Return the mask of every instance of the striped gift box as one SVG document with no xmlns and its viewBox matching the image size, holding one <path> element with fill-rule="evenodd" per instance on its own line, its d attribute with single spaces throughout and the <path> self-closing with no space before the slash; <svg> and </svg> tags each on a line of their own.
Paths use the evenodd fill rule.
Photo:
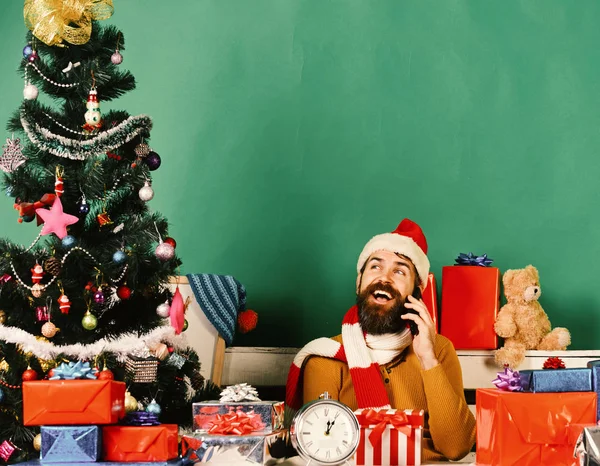
<svg viewBox="0 0 600 466">
<path fill-rule="evenodd" d="M 387 409 L 380 410 L 360 409 L 355 411 L 361 427 L 359 446 L 355 456 L 355 462 L 357 466 L 372 466 L 385 465 L 396 466 L 421 465 L 421 442 L 424 423 L 424 411 Z"/>
</svg>

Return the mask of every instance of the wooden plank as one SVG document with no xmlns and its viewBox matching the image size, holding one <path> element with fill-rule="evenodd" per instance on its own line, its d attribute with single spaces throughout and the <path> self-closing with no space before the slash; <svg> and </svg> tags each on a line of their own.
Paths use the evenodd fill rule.
<svg viewBox="0 0 600 466">
<path fill-rule="evenodd" d="M 496 365 L 494 358 L 494 351 L 483 351 L 474 353 L 470 352 L 457 351 L 462 370 L 464 389 L 489 388 L 494 388 L 492 381 L 502 369 Z M 587 362 L 591 360 L 600 359 L 600 351 L 596 350 L 588 351 L 527 351 L 523 362 L 518 368 L 519 370 L 538 369 L 542 369 L 543 364 L 546 359 L 551 356 L 558 356 L 563 360 L 567 368 L 571 368 L 586 367 Z"/>
<path fill-rule="evenodd" d="M 256 347 L 229 347 L 225 352 L 222 383 L 228 385 L 245 382 L 257 386 L 272 386 L 285 385 L 288 371 L 298 348 Z M 494 351 L 457 351 L 463 374 L 464 389 L 489 388 L 493 387 L 492 381 L 502 369 L 496 365 L 494 358 Z M 584 351 L 527 351 L 524 363 L 518 369 L 541 369 L 544 362 L 549 356 L 558 356 L 565 362 L 566 368 L 585 367 L 588 361 L 600 358 L 600 350 L 588 350 Z"/>
<path fill-rule="evenodd" d="M 214 359 L 212 372 L 211 379 L 213 383 L 217 385 L 221 385 L 222 378 L 223 372 L 225 355 L 225 351 L 226 345 L 224 340 L 219 334 L 217 340 L 215 344 Z"/>
</svg>

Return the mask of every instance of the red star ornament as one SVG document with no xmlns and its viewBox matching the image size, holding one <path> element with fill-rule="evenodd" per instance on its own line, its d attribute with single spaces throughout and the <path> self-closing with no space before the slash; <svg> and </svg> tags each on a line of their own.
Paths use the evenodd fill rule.
<svg viewBox="0 0 600 466">
<path fill-rule="evenodd" d="M 44 225 L 42 229 L 41 235 L 46 235 L 54 232 L 58 238 L 63 239 L 67 234 L 67 226 L 74 224 L 79 221 L 78 217 L 64 213 L 60 197 L 57 196 L 54 201 L 50 210 L 48 210 L 41 208 L 36 209 L 36 214 L 38 214 L 44 222 Z"/>
</svg>

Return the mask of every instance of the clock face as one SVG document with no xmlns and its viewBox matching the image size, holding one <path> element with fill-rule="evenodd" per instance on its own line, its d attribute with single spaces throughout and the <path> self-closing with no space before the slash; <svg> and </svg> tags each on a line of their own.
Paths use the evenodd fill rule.
<svg viewBox="0 0 600 466">
<path fill-rule="evenodd" d="M 356 418 L 350 409 L 337 402 L 323 400 L 308 406 L 296 421 L 295 432 L 298 449 L 315 462 L 322 464 L 339 464 L 347 460 L 355 453 L 359 439 L 359 427 Z"/>
</svg>

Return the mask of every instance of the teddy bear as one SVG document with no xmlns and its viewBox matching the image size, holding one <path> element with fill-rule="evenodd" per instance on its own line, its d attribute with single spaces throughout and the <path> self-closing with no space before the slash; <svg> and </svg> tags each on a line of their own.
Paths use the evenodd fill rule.
<svg viewBox="0 0 600 466">
<path fill-rule="evenodd" d="M 570 332 L 565 328 L 556 328 L 552 330 L 549 319 L 538 301 L 541 294 L 538 271 L 533 265 L 529 265 L 523 269 L 507 270 L 503 276 L 504 293 L 508 302 L 500 310 L 495 321 L 494 328 L 496 334 L 504 339 L 504 346 L 496 351 L 495 356 L 496 363 L 502 367 L 507 365 L 513 370 L 522 363 L 526 350 L 565 350 L 571 343 Z"/>
</svg>

